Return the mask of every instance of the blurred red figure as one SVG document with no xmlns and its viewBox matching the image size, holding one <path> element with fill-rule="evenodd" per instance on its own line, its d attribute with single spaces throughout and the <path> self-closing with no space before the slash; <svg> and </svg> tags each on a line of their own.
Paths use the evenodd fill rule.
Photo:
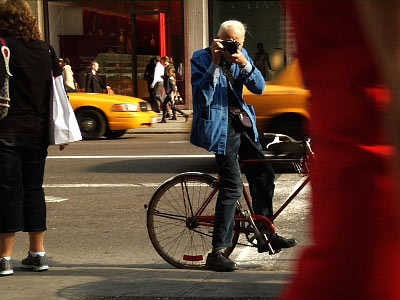
<svg viewBox="0 0 400 300">
<path fill-rule="evenodd" d="M 377 66 L 364 35 L 353 1 L 289 1 L 287 3 L 295 30 L 298 54 L 306 85 L 312 95 L 312 135 L 316 157 L 311 170 L 312 182 L 312 232 L 313 244 L 302 253 L 296 274 L 281 299 L 288 300 L 345 300 L 349 299 L 372 300 L 400 299 L 400 256 L 397 201 L 394 195 L 394 177 L 389 166 L 393 158 L 389 153 L 388 138 L 384 133 L 384 104 L 387 94 L 381 95 Z"/>
</svg>

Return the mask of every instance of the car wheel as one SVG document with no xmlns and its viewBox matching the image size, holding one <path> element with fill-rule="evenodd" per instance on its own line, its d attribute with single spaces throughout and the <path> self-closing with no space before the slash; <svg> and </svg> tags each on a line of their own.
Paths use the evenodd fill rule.
<svg viewBox="0 0 400 300">
<path fill-rule="evenodd" d="M 106 131 L 106 121 L 102 113 L 96 110 L 92 109 L 85 109 L 77 112 L 76 114 L 79 126 L 80 127 L 83 139 L 98 139 L 102 137 Z"/>
<path fill-rule="evenodd" d="M 107 130 L 105 134 L 106 137 L 110 139 L 115 139 L 120 137 L 125 134 L 127 130 Z"/>
</svg>

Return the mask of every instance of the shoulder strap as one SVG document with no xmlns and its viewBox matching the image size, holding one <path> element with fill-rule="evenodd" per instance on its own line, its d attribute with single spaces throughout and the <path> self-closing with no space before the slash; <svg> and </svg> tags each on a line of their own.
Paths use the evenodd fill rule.
<svg viewBox="0 0 400 300">
<path fill-rule="evenodd" d="M 1 47 L 1 52 L 3 56 L 5 64 L 6 71 L 9 76 L 13 76 L 12 75 L 10 71 L 9 65 L 10 55 L 10 50 L 7 46 L 6 41 L 2 38 L 0 36 L 0 42 L 2 46 Z"/>
</svg>

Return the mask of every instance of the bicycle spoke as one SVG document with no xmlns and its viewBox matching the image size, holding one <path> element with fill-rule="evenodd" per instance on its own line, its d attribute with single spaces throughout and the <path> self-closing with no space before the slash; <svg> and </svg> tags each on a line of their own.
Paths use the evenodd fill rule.
<svg viewBox="0 0 400 300">
<path fill-rule="evenodd" d="M 158 253 L 167 261 L 173 265 L 180 268 L 200 268 L 204 267 L 207 254 L 212 250 L 212 227 L 200 224 L 192 217 L 197 216 L 213 216 L 214 214 L 216 199 L 216 191 L 214 191 L 214 183 L 216 179 L 208 175 L 198 174 L 183 174 L 175 177 L 168 181 L 162 186 L 158 190 L 149 206 L 147 220 L 150 239 Z M 213 220 L 210 220 L 210 225 L 212 225 Z"/>
<path fill-rule="evenodd" d="M 152 213 L 153 216 L 162 217 L 168 219 L 180 221 L 186 221 L 186 218 L 183 216 L 167 213 L 165 213 L 156 212 Z"/>
<path fill-rule="evenodd" d="M 177 191 L 175 186 L 174 185 L 173 190 L 169 189 L 168 191 L 168 195 L 167 193 L 164 195 L 163 202 L 167 202 L 166 204 L 173 210 L 178 211 L 182 214 L 185 215 L 185 211 L 181 208 L 181 200 L 180 193 Z M 177 198 L 178 195 L 178 200 Z"/>
</svg>

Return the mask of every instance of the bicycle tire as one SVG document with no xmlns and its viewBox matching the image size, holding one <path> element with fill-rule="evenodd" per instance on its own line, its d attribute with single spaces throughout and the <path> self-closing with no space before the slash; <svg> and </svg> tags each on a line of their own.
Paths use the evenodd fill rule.
<svg viewBox="0 0 400 300">
<path fill-rule="evenodd" d="M 154 194 L 149 204 L 147 212 L 147 228 L 150 239 L 155 249 L 162 258 L 169 263 L 177 268 L 192 269 L 200 269 L 205 267 L 206 257 L 212 248 L 212 233 L 213 227 L 201 226 L 194 228 L 190 228 L 188 224 L 189 218 L 197 211 L 212 192 L 214 184 L 217 180 L 215 177 L 202 173 L 191 172 L 180 174 L 171 178 L 162 184 Z M 204 211 L 202 215 L 210 215 L 214 216 L 215 209 L 215 205 L 218 193 L 216 193 Z M 239 237 L 239 232 L 235 231 L 233 236 L 232 247 L 226 248 L 225 253 L 229 256 L 235 247 Z"/>
</svg>

